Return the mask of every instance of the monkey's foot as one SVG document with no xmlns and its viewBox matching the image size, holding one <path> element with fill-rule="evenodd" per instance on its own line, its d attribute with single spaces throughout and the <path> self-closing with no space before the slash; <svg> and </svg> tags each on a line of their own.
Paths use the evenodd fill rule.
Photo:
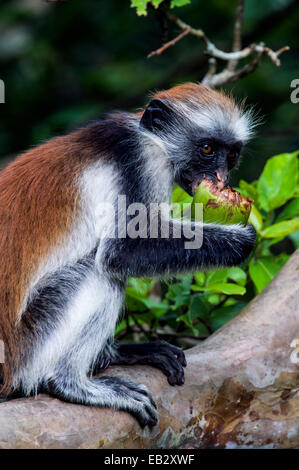
<svg viewBox="0 0 299 470">
<path fill-rule="evenodd" d="M 183 368 L 187 365 L 184 353 L 181 349 L 166 342 L 161 340 L 157 340 L 141 344 L 129 344 L 119 345 L 117 348 L 117 353 L 115 358 L 111 359 L 111 364 L 124 364 L 128 365 L 139 364 L 143 364 L 150 365 L 159 369 L 166 375 L 170 385 L 180 385 L 184 384 L 184 372 Z"/>
<path fill-rule="evenodd" d="M 56 377 L 48 381 L 47 386 L 47 393 L 64 401 L 94 406 L 99 406 L 128 412 L 136 418 L 143 429 L 146 426 L 153 427 L 157 424 L 158 420 L 156 405 L 151 394 L 144 385 L 137 384 L 130 380 L 118 377 L 111 377 L 103 376 L 99 378 L 95 378 L 82 380 L 82 377 L 79 381 L 75 375 L 67 377 L 58 374 Z"/>
<path fill-rule="evenodd" d="M 157 424 L 158 420 L 157 407 L 151 394 L 145 386 L 141 384 L 137 384 L 130 380 L 117 377 L 101 377 L 98 381 L 99 386 L 104 382 L 107 386 L 111 387 L 111 391 L 116 392 L 117 398 L 117 402 L 114 408 L 121 411 L 127 411 L 136 418 L 142 428 L 146 426 L 153 427 Z"/>
</svg>

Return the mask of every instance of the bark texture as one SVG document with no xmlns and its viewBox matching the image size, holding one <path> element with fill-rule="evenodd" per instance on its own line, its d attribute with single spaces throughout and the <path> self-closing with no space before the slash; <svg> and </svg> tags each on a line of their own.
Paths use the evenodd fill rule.
<svg viewBox="0 0 299 470">
<path fill-rule="evenodd" d="M 18 399 L 0 404 L 0 448 L 212 448 L 243 448 L 250 447 L 299 448 L 299 362 L 296 363 L 295 340 L 299 338 L 299 250 L 297 250 L 283 269 L 265 290 L 258 296 L 237 316 L 200 345 L 187 351 L 186 381 L 184 387 L 171 387 L 160 372 L 150 367 L 115 367 L 108 369 L 111 375 L 128 376 L 137 382 L 145 384 L 151 390 L 158 405 L 159 423 L 152 431 L 142 430 L 134 419 L 127 413 L 60 402 L 45 395 L 40 395 L 36 398 Z"/>
</svg>

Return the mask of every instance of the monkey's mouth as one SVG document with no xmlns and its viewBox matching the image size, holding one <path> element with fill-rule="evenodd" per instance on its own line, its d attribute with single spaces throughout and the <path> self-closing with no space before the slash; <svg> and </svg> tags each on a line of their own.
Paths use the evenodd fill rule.
<svg viewBox="0 0 299 470">
<path fill-rule="evenodd" d="M 218 190 L 222 190 L 227 187 L 228 187 L 228 178 L 227 173 L 219 171 L 215 171 L 214 174 L 203 174 L 198 178 L 193 181 L 191 189 L 191 195 L 194 197 L 196 191 L 199 186 L 203 181 L 207 179 L 211 181 L 217 186 Z"/>
<path fill-rule="evenodd" d="M 228 184 L 227 178 L 223 179 L 224 178 L 219 177 L 218 173 L 215 173 L 215 175 L 213 178 L 209 175 L 203 175 L 203 177 L 195 182 L 192 187 L 192 196 L 194 196 L 198 188 L 203 181 L 210 181 L 219 192 L 228 187 L 227 182 Z"/>
<path fill-rule="evenodd" d="M 194 197 L 194 196 L 196 189 L 204 178 L 205 176 L 204 174 L 195 176 L 188 173 L 182 173 L 178 179 L 177 182 L 182 189 L 188 193 L 188 195 Z"/>
<path fill-rule="evenodd" d="M 212 172 L 206 173 L 198 173 L 194 176 L 194 172 L 185 172 L 181 174 L 177 182 L 181 188 L 185 190 L 190 196 L 194 197 L 196 191 L 198 187 L 202 182 L 203 180 L 208 179 L 218 186 L 219 189 L 226 187 L 228 184 L 228 178 L 226 172 L 216 171 L 213 174 Z"/>
<path fill-rule="evenodd" d="M 214 183 L 219 185 L 219 187 L 224 187 L 226 183 L 222 180 L 216 179 L 218 178 L 214 175 L 201 174 L 195 178 L 187 177 L 182 177 L 178 183 L 190 196 L 194 197 L 196 191 L 198 187 L 202 182 L 204 180 L 207 178 L 212 181 Z"/>
</svg>

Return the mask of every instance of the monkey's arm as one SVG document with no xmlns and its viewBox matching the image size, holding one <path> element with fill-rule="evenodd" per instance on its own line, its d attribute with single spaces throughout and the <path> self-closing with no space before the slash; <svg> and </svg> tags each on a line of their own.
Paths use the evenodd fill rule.
<svg viewBox="0 0 299 470">
<path fill-rule="evenodd" d="M 122 344 L 114 345 L 114 351 L 111 355 L 111 347 L 105 349 L 101 353 L 97 361 L 93 370 L 94 375 L 101 372 L 111 365 L 130 365 L 141 364 L 150 365 L 162 371 L 166 375 L 170 385 L 180 385 L 184 384 L 184 372 L 183 367 L 186 367 L 187 363 L 183 351 L 179 348 L 162 340 L 155 340 L 147 343 L 129 344 Z"/>
<path fill-rule="evenodd" d="M 147 276 L 171 274 L 195 270 L 210 267 L 232 266 L 241 263 L 248 256 L 254 245 L 255 239 L 255 230 L 250 224 L 243 228 L 238 226 L 225 226 L 210 224 L 203 225 L 192 223 L 192 229 L 197 231 L 198 235 L 202 230 L 202 243 L 200 248 L 188 248 L 191 240 L 184 235 L 181 223 L 181 238 L 173 238 L 173 234 L 177 231 L 178 222 L 170 220 L 170 236 L 166 238 L 130 238 L 109 240 L 105 258 L 106 265 L 111 272 L 132 276 Z"/>
</svg>

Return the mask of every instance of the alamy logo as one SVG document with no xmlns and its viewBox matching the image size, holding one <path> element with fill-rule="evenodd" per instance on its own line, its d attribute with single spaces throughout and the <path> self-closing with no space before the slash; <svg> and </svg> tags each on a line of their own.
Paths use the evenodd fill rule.
<svg viewBox="0 0 299 470">
<path fill-rule="evenodd" d="M 290 346 L 291 348 L 295 348 L 293 352 L 291 353 L 290 360 L 293 364 L 299 364 L 299 339 L 295 339 L 291 342 Z"/>
<path fill-rule="evenodd" d="M 0 103 L 5 103 L 5 86 L 4 81 L 0 79 Z"/>
<path fill-rule="evenodd" d="M 203 238 L 203 206 L 200 202 L 195 204 L 185 203 L 181 204 L 177 203 L 170 204 L 166 203 L 150 203 L 149 206 L 139 203 L 127 204 L 127 199 L 126 195 L 119 195 L 116 207 L 110 203 L 100 203 L 97 207 L 96 212 L 99 223 L 96 227 L 97 234 L 99 238 L 124 238 L 128 237 L 133 239 L 140 238 L 185 238 L 184 247 L 187 249 L 198 249 L 202 246 Z M 191 211 L 198 222 L 195 224 L 191 219 Z M 176 218 L 172 218 L 174 215 L 180 219 L 183 217 L 182 221 Z"/>
<path fill-rule="evenodd" d="M 294 104 L 298 104 L 299 102 L 299 79 L 293 79 L 290 85 L 291 88 L 295 88 L 294 89 L 291 93 L 290 98 L 292 103 Z"/>
</svg>

